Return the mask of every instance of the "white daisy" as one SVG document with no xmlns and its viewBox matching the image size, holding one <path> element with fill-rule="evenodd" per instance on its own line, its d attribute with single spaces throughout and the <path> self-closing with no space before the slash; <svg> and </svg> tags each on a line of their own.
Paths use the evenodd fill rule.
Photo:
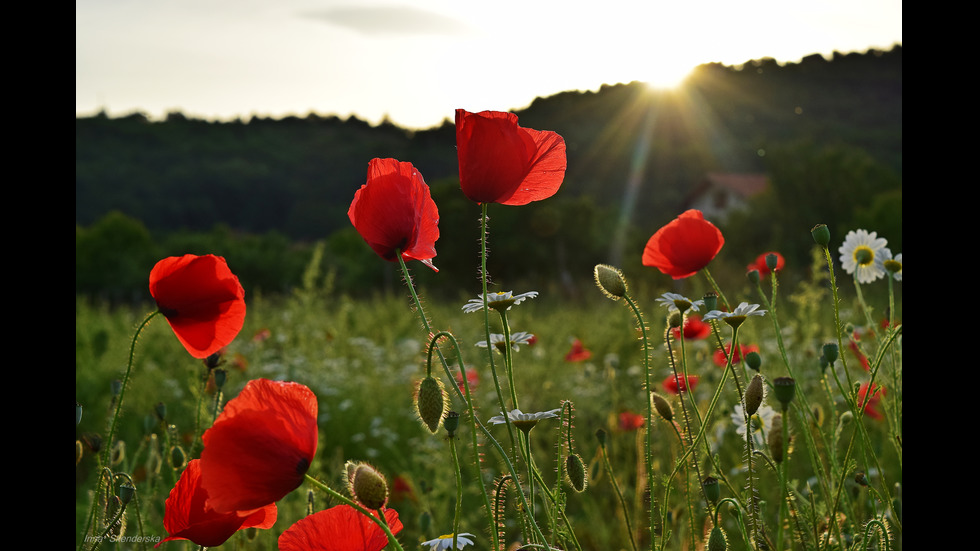
<svg viewBox="0 0 980 551">
<path fill-rule="evenodd" d="M 858 283 L 866 284 L 872 282 L 885 275 L 883 264 L 882 252 L 886 247 L 887 239 L 877 237 L 876 232 L 871 232 L 861 229 L 854 231 L 850 231 L 846 236 L 844 242 L 839 249 L 842 266 L 847 273 L 853 274 Z"/>
<path fill-rule="evenodd" d="M 766 436 L 772 427 L 772 421 L 777 412 L 767 405 L 762 405 L 750 419 L 753 438 L 756 444 L 760 447 L 764 445 Z M 734 405 L 734 410 L 731 415 L 731 419 L 736 428 L 736 432 L 744 440 L 746 432 L 744 413 L 742 405 Z"/>
<path fill-rule="evenodd" d="M 454 534 L 446 534 L 435 539 L 423 542 L 420 544 L 430 546 L 430 551 L 448 550 L 452 548 Z M 470 533 L 461 533 L 456 536 L 456 549 L 462 549 L 468 545 L 473 545 L 473 541 L 474 535 Z"/>
<path fill-rule="evenodd" d="M 529 344 L 534 335 L 526 332 L 518 332 L 512 333 L 510 341 L 511 347 L 514 351 L 519 351 L 519 344 Z M 492 333 L 490 336 L 491 344 L 502 354 L 504 350 L 504 335 Z M 475 346 L 486 348 L 487 346 L 487 341 L 478 341 Z"/>
<path fill-rule="evenodd" d="M 704 305 L 704 300 L 699 300 L 693 301 L 682 295 L 675 293 L 667 292 L 655 300 L 661 303 L 660 305 L 668 308 L 669 311 L 677 311 L 684 313 L 690 310 L 695 311 L 699 311 L 699 307 Z"/>
<path fill-rule="evenodd" d="M 559 408 L 548 411 L 532 413 L 523 413 L 518 408 L 510 411 L 506 414 L 512 424 L 527 434 L 540 420 L 554 418 L 558 418 L 558 413 L 562 410 Z M 503 414 L 492 417 L 487 422 L 491 424 L 506 424 Z"/>
<path fill-rule="evenodd" d="M 533 298 L 537 297 L 539 293 L 535 291 L 528 292 L 517 295 L 513 295 L 511 290 L 506 292 L 492 292 L 487 294 L 487 304 L 489 308 L 499 310 L 509 310 L 511 306 L 519 304 L 529 298 Z M 464 313 L 472 313 L 483 309 L 483 296 L 481 293 L 478 298 L 469 300 L 462 308 Z"/>
<path fill-rule="evenodd" d="M 731 312 L 725 312 L 717 310 L 712 310 L 703 316 L 703 321 L 715 319 L 724 321 L 732 327 L 737 327 L 749 316 L 765 316 L 766 310 L 759 310 L 760 305 L 756 304 L 749 304 L 746 302 L 742 302 Z"/>
<path fill-rule="evenodd" d="M 887 248 L 881 250 L 882 265 L 886 270 L 892 273 L 893 277 L 896 281 L 902 281 L 902 253 L 897 254 L 892 259 L 891 251 Z"/>
</svg>

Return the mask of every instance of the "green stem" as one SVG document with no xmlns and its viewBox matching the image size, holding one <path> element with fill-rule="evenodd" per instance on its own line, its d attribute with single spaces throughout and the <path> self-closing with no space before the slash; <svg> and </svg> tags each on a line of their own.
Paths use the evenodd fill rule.
<svg viewBox="0 0 980 551">
<path fill-rule="evenodd" d="M 117 425 L 123 403 L 124 397 L 134 362 L 135 352 L 135 348 L 138 338 L 142 331 L 154 316 L 161 313 L 159 309 L 146 317 L 138 327 L 132 340 L 127 367 L 123 380 L 110 427 L 103 454 L 103 465 L 110 465 L 111 452 Z"/>
<path fill-rule="evenodd" d="M 452 549 L 457 549 L 457 539 L 459 532 L 459 526 L 461 513 L 462 491 L 462 479 L 460 466 L 456 449 L 455 438 L 449 438 L 451 454 L 454 466 L 454 471 L 457 491 L 453 527 L 453 536 Z"/>
<path fill-rule="evenodd" d="M 646 412 L 644 442 L 644 455 L 648 489 L 652 500 L 653 494 L 654 473 L 650 449 L 652 445 L 650 441 L 653 425 L 653 413 L 652 396 L 653 388 L 651 382 L 651 368 L 650 361 L 651 349 L 646 327 L 641 312 L 631 297 L 627 295 L 624 299 L 631 309 L 642 334 L 645 389 Z M 656 509 L 651 502 L 649 513 L 650 547 L 652 551 L 656 548 L 656 540 L 654 528 L 656 521 Z"/>
<path fill-rule="evenodd" d="M 617 482 L 606 453 L 605 444 L 600 444 L 600 453 L 604 467 L 616 494 L 623 512 L 631 546 L 633 551 L 637 551 L 636 543 L 633 535 L 633 531 L 629 511 L 621 490 Z"/>
</svg>

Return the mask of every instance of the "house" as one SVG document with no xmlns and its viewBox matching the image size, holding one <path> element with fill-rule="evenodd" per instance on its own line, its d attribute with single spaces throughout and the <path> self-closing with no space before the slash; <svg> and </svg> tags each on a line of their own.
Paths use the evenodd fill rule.
<svg viewBox="0 0 980 551">
<path fill-rule="evenodd" d="M 768 177 L 762 174 L 708 173 L 694 188 L 685 201 L 685 209 L 697 209 L 703 212 L 706 219 L 723 222 L 731 212 L 745 208 L 749 199 L 765 191 L 769 185 Z"/>
</svg>

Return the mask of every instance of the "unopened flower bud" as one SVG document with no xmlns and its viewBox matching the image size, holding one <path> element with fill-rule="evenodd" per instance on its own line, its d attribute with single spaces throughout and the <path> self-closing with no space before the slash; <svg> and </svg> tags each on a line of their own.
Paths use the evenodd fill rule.
<svg viewBox="0 0 980 551">
<path fill-rule="evenodd" d="M 774 393 L 777 400 L 782 404 L 784 408 L 788 407 L 789 403 L 794 399 L 796 386 L 795 379 L 788 377 L 777 377 L 773 382 Z"/>
<path fill-rule="evenodd" d="M 864 472 L 857 472 L 854 479 L 856 483 L 862 486 L 868 486 L 869 482 Z"/>
<path fill-rule="evenodd" d="M 830 240 L 830 232 L 828 227 L 824 224 L 818 224 L 811 229 L 812 237 L 817 244 L 824 248 L 828 247 Z"/>
<path fill-rule="evenodd" d="M 823 345 L 822 349 L 823 351 L 823 357 L 827 360 L 829 364 L 833 364 L 837 359 L 839 355 L 839 349 L 837 343 L 828 343 Z"/>
<path fill-rule="evenodd" d="M 373 510 L 381 509 L 387 501 L 388 493 L 386 479 L 373 467 L 364 463 L 353 464 L 348 461 L 347 468 L 350 493 L 359 502 L 367 508 Z"/>
<path fill-rule="evenodd" d="M 441 383 L 438 379 L 428 376 L 420 382 L 418 388 L 416 396 L 416 406 L 419 417 L 427 427 L 434 434 L 437 432 L 440 421 L 442 418 L 446 407 L 445 398 L 445 394 Z"/>
<path fill-rule="evenodd" d="M 170 450 L 170 455 L 171 465 L 174 470 L 180 470 L 184 468 L 186 464 L 186 454 L 181 446 L 177 445 L 172 447 Z"/>
<path fill-rule="evenodd" d="M 566 459 L 565 472 L 568 484 L 577 492 L 580 493 L 584 492 L 588 484 L 588 479 L 586 470 L 582 458 L 577 454 L 569 454 Z"/>
<path fill-rule="evenodd" d="M 674 329 L 682 327 L 683 322 L 683 316 L 680 312 L 672 311 L 668 319 L 668 323 L 670 328 Z"/>
<path fill-rule="evenodd" d="M 596 430 L 595 435 L 601 447 L 605 448 L 606 438 L 606 431 L 600 428 Z"/>
<path fill-rule="evenodd" d="M 652 393 L 651 399 L 653 400 L 654 406 L 659 415 L 665 420 L 669 422 L 673 420 L 674 413 L 670 404 L 664 397 L 657 393 Z"/>
<path fill-rule="evenodd" d="M 716 525 L 712 530 L 710 534 L 707 549 L 710 551 L 727 551 L 728 547 L 727 542 L 727 538 L 722 528 Z"/>
<path fill-rule="evenodd" d="M 765 395 L 764 388 L 763 379 L 760 374 L 756 374 L 750 382 L 746 389 L 744 397 L 746 414 L 750 417 L 756 413 L 761 405 Z"/>
<path fill-rule="evenodd" d="M 628 289 L 625 279 L 621 271 L 614 267 L 603 264 L 597 264 L 594 269 L 594 276 L 598 287 L 606 296 L 613 300 L 626 297 Z"/>
<path fill-rule="evenodd" d="M 762 360 L 761 355 L 757 352 L 753 351 L 746 354 L 745 357 L 746 365 L 750 368 L 759 373 L 761 366 Z"/>
<path fill-rule="evenodd" d="M 784 446 L 783 435 L 783 419 L 781 414 L 775 414 L 772 419 L 772 425 L 767 435 L 767 441 L 772 459 L 778 464 L 782 462 L 784 457 L 783 450 Z"/>
</svg>

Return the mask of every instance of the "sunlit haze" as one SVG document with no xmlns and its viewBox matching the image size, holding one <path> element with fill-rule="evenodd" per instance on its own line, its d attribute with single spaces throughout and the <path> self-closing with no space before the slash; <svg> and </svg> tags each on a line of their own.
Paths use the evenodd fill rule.
<svg viewBox="0 0 980 551">
<path fill-rule="evenodd" d="M 698 64 L 713 62 L 735 65 L 765 57 L 792 63 L 810 54 L 888 49 L 902 41 L 902 3 L 898 0 L 832 0 L 806 3 L 765 0 L 742 2 L 708 0 L 677 2 L 618 0 L 574 4 L 552 0 L 498 0 L 494 2 L 461 2 L 457 0 L 377 1 L 334 0 L 277 2 L 253 0 L 175 0 L 164 2 L 122 2 L 111 0 L 76 1 L 76 116 L 89 115 L 104 110 L 113 116 L 139 111 L 156 118 L 176 110 L 193 117 L 224 120 L 254 116 L 354 115 L 375 124 L 385 118 L 404 127 L 423 128 L 438 125 L 460 107 L 471 111 L 520 109 L 535 99 L 568 90 L 596 90 L 603 84 L 643 81 L 658 89 L 676 85 Z"/>
</svg>

